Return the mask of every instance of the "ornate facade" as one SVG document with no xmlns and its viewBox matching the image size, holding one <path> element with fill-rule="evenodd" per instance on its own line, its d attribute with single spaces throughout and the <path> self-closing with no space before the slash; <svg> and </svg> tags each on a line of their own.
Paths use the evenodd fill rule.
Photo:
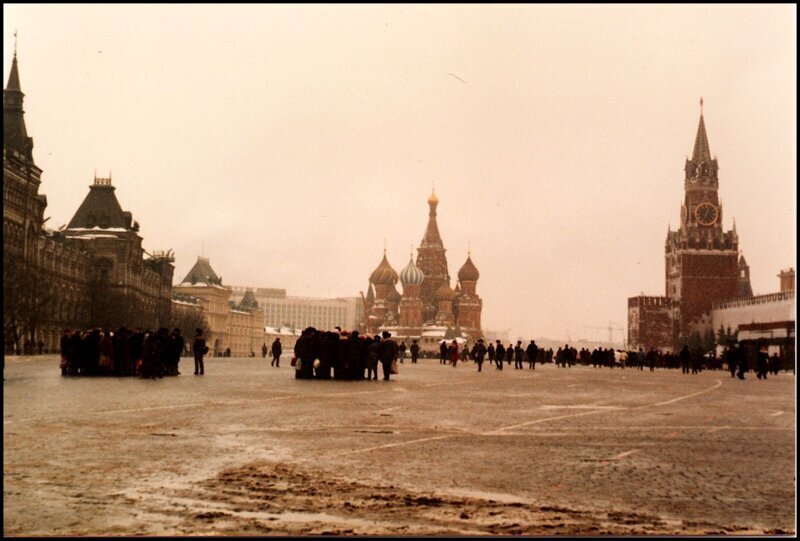
<svg viewBox="0 0 800 541">
<path fill-rule="evenodd" d="M 702 110 L 692 156 L 685 163 L 684 194 L 679 229 L 675 231 L 668 230 L 665 245 L 665 297 L 634 297 L 629 299 L 629 343 L 633 346 L 659 347 L 669 349 L 686 339 L 711 309 L 713 304 L 752 294 L 749 279 L 749 268 L 738 248 L 738 235 L 734 224 L 732 230 L 724 231 L 722 225 L 722 208 L 719 197 L 718 163 L 716 157 L 711 156 Z M 665 314 L 669 314 L 669 324 L 664 323 Z"/>
<path fill-rule="evenodd" d="M 58 351 L 61 331 L 65 328 L 85 328 L 90 325 L 109 325 L 104 313 L 120 316 L 121 307 L 135 307 L 139 319 L 124 324 L 154 326 L 165 325 L 169 316 L 172 274 L 171 256 L 162 252 L 146 259 L 136 224 L 129 213 L 123 212 L 116 199 L 109 179 L 96 179 L 87 197 L 64 231 L 46 230 L 44 214 L 48 198 L 39 192 L 42 170 L 33 162 L 33 141 L 26 130 L 17 58 L 15 53 L 7 85 L 4 91 L 3 177 L 4 213 L 4 335 L 6 352 L 24 352 L 26 344 L 42 342 L 44 351 Z M 122 300 L 122 304 L 114 304 L 113 299 Z"/>
<path fill-rule="evenodd" d="M 419 249 L 416 264 L 412 256 L 408 264 L 398 275 L 388 262 L 385 251 L 383 259 L 370 276 L 367 294 L 364 299 L 365 313 L 362 329 L 371 334 L 385 329 L 402 338 L 418 338 L 430 335 L 477 339 L 482 336 L 481 325 L 482 299 L 477 295 L 476 288 L 479 273 L 469 255 L 459 271 L 455 290 L 451 288 L 445 249 L 438 229 L 437 218 L 438 198 L 434 192 L 428 199 L 429 211 L 429 220 Z M 403 290 L 402 295 L 395 287 L 400 280 Z"/>
</svg>

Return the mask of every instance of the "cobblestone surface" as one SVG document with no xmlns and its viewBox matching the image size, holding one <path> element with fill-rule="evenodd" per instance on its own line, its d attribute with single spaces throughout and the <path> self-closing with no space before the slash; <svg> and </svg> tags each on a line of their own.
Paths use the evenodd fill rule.
<svg viewBox="0 0 800 541">
<path fill-rule="evenodd" d="M 8 358 L 4 373 L 4 533 L 10 535 L 297 534 L 463 534 L 791 534 L 795 533 L 796 391 L 794 375 L 783 373 L 766 381 L 732 379 L 727 372 L 704 372 L 693 377 L 674 370 L 648 371 L 538 366 L 535 371 L 486 368 L 479 374 L 471 363 L 452 368 L 427 359 L 414 366 L 406 362 L 392 381 L 335 382 L 294 380 L 291 367 L 271 368 L 265 359 L 207 359 L 205 376 L 192 376 L 188 361 L 182 361 L 185 375 L 157 380 L 61 377 L 56 357 Z"/>
</svg>

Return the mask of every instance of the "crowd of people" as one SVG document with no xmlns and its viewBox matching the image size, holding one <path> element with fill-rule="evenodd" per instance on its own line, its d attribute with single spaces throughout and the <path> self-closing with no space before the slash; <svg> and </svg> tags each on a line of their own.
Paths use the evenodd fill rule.
<svg viewBox="0 0 800 541">
<path fill-rule="evenodd" d="M 309 326 L 302 332 L 295 345 L 292 363 L 295 367 L 295 377 L 299 379 L 378 380 L 378 364 L 382 364 L 383 380 L 389 380 L 391 374 L 397 373 L 397 362 L 400 355 L 400 347 L 386 330 L 380 335 L 360 335 L 359 331 L 346 332 L 337 327 L 335 331 L 322 331 Z M 419 350 L 415 340 L 411 347 L 412 363 L 416 363 Z"/>
<path fill-rule="evenodd" d="M 504 346 L 500 339 L 486 345 L 481 338 L 471 346 L 454 341 L 442 340 L 439 349 L 439 363 L 456 367 L 459 362 L 473 361 L 480 373 L 484 362 L 489 362 L 498 370 L 514 362 L 514 369 L 523 369 L 526 364 L 532 371 L 537 364 L 554 362 L 560 368 L 568 368 L 578 364 L 595 368 L 672 369 L 681 369 L 684 374 L 696 374 L 705 369 L 722 370 L 724 364 L 733 376 L 743 379 L 752 366 L 758 379 L 767 379 L 768 373 L 777 374 L 782 368 L 782 359 L 776 354 L 769 356 L 765 344 L 743 346 L 731 340 L 721 357 L 698 350 L 690 351 L 686 345 L 678 353 L 639 349 L 625 351 L 599 347 L 591 351 L 586 348 L 576 349 L 567 344 L 557 350 L 541 348 L 532 340 L 524 347 L 522 341 Z M 65 329 L 61 338 L 61 371 L 64 376 L 88 376 L 103 375 L 153 378 L 180 375 L 178 368 L 181 355 L 189 350 L 193 352 L 195 361 L 194 374 L 204 375 L 204 357 L 209 351 L 200 328 L 189 348 L 179 329 L 129 329 L 122 327 L 115 332 L 97 328 L 85 331 Z M 357 331 L 323 331 L 308 326 L 295 343 L 293 362 L 297 379 L 377 380 L 380 363 L 385 381 L 398 372 L 397 362 L 403 363 L 408 350 L 413 365 L 418 362 L 421 350 L 416 338 L 408 347 L 404 341 L 399 344 L 386 330 L 380 335 L 362 335 Z M 271 352 L 272 366 L 279 367 L 282 350 L 281 339 L 277 338 L 269 349 L 265 342 L 262 347 L 262 358 Z"/>
<path fill-rule="evenodd" d="M 60 367 L 63 376 L 138 376 L 146 378 L 156 378 L 179 375 L 178 367 L 181 355 L 185 349 L 186 342 L 180 330 L 176 328 L 172 332 L 163 327 L 157 330 L 137 328 L 133 329 L 122 327 L 115 332 L 104 329 L 97 328 L 84 331 L 65 329 L 60 339 L 61 359 Z M 198 365 L 194 370 L 198 374 Z"/>
</svg>

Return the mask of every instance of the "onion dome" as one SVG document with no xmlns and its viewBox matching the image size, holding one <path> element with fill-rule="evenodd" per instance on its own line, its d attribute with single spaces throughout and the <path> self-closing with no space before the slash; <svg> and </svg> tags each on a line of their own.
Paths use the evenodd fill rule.
<svg viewBox="0 0 800 541">
<path fill-rule="evenodd" d="M 447 283 L 445 283 L 436 290 L 434 294 L 435 301 L 452 301 L 456 298 L 457 294 L 453 291 Z"/>
<path fill-rule="evenodd" d="M 433 205 L 438 204 L 439 200 L 435 193 L 435 189 L 431 195 L 428 199 L 428 203 L 429 205 Z"/>
<path fill-rule="evenodd" d="M 477 281 L 480 275 L 478 270 L 473 263 L 470 256 L 468 256 L 467 260 L 461 268 L 458 273 L 458 277 L 460 281 Z"/>
<path fill-rule="evenodd" d="M 387 301 L 392 302 L 398 302 L 401 300 L 401 296 L 399 292 L 394 287 L 389 293 L 386 298 Z"/>
<path fill-rule="evenodd" d="M 398 280 L 398 275 L 391 266 L 388 261 L 384 251 L 384 256 L 380 264 L 372 273 L 369 281 L 376 285 L 394 285 Z"/>
<path fill-rule="evenodd" d="M 424 276 L 423 272 L 416 266 L 413 260 L 413 256 L 412 256 L 408 265 L 400 272 L 400 281 L 405 285 L 418 285 L 422 283 Z"/>
</svg>

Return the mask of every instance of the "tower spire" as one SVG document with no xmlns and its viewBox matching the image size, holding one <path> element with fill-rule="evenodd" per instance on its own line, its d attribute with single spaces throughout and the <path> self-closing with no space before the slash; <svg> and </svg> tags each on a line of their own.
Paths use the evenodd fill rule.
<svg viewBox="0 0 800 541">
<path fill-rule="evenodd" d="M 711 160 L 710 150 L 704 122 L 703 111 L 703 101 L 701 97 L 700 103 L 701 107 L 701 111 L 697 134 L 693 152 L 692 161 L 696 163 L 708 160 Z"/>
</svg>

